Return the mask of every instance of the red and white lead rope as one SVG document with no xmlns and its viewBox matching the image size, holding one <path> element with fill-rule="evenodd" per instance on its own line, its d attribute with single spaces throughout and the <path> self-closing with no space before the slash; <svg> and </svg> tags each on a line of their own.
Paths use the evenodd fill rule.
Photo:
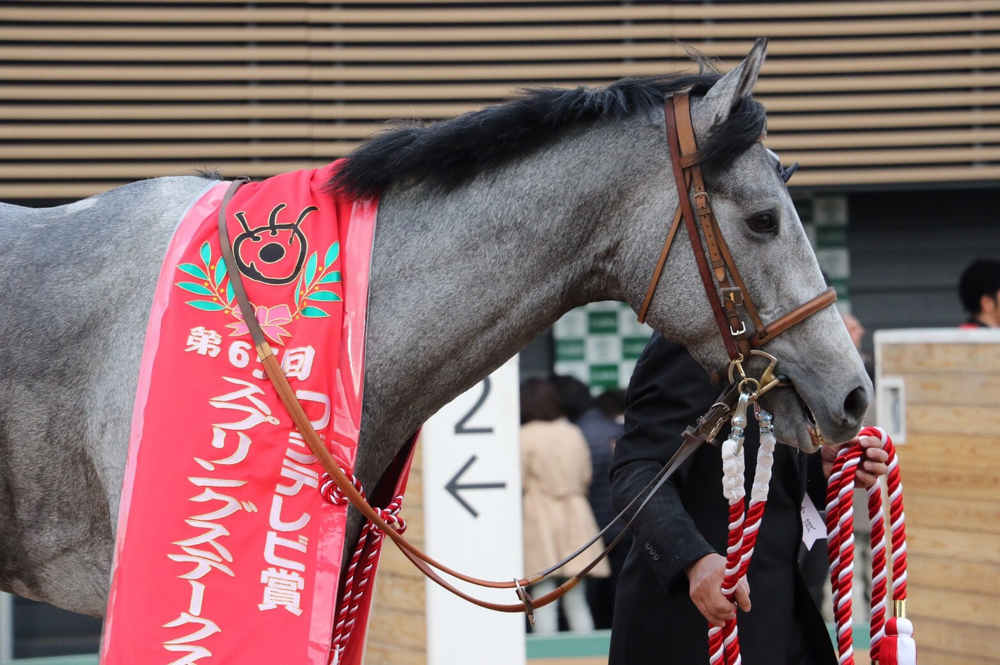
<svg viewBox="0 0 1000 665">
<path fill-rule="evenodd" d="M 871 526 L 872 564 L 871 636 L 870 659 L 882 665 L 915 665 L 916 649 L 912 636 L 912 624 L 905 618 L 906 570 L 905 520 L 898 457 L 890 439 L 883 429 L 871 427 L 863 429 L 859 436 L 874 436 L 888 455 L 888 488 L 893 580 L 891 593 L 895 617 L 886 620 L 887 567 L 885 525 L 881 487 L 879 479 L 868 491 L 868 507 Z M 855 472 L 864 455 L 864 450 L 858 443 L 841 449 L 836 459 L 828 484 L 826 516 L 834 612 L 837 629 L 837 644 L 840 665 L 853 665 L 852 606 L 852 591 L 854 548 L 853 525 L 853 493 Z"/>
<path fill-rule="evenodd" d="M 757 418 L 760 424 L 760 443 L 749 508 L 744 515 L 745 487 L 745 464 L 743 448 L 743 435 L 746 422 L 745 403 L 733 418 L 731 435 L 722 446 L 723 472 L 723 491 L 730 504 L 726 565 L 722 590 L 728 599 L 733 600 L 738 582 L 746 575 L 753 553 L 766 503 L 772 471 L 774 450 L 776 443 L 770 414 L 757 408 Z M 723 628 L 709 626 L 709 656 L 711 665 L 741 665 L 741 660 L 736 619 L 726 621 Z"/>
<path fill-rule="evenodd" d="M 370 587 L 370 582 L 374 572 L 376 559 L 383 543 L 384 534 L 372 521 L 366 521 L 359 537 L 358 543 L 347 570 L 344 586 L 344 592 L 337 610 L 331 649 L 330 663 L 336 665 L 341 659 L 352 632 L 361 603 Z M 386 508 L 376 509 L 382 519 L 399 533 L 406 531 L 406 522 L 398 516 L 403 499 L 403 495 L 397 495 Z M 348 499 L 328 474 L 324 474 L 320 490 L 324 498 L 335 505 L 344 505 L 348 503 Z M 366 495 L 360 482 L 354 475 L 350 474 L 351 482 L 366 501 Z M 363 566 L 356 581 L 355 577 L 360 563 Z"/>
</svg>

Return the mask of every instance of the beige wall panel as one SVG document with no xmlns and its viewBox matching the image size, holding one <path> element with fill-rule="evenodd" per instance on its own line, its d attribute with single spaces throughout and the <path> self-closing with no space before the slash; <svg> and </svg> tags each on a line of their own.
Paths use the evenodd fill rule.
<svg viewBox="0 0 1000 665">
<path fill-rule="evenodd" d="M 914 492 L 906 480 L 908 476 L 908 469 L 904 460 L 901 468 L 904 479 L 905 497 L 905 509 L 908 517 L 918 519 L 920 526 L 927 527 L 949 528 L 964 531 L 973 531 L 985 533 L 1000 537 L 1000 501 L 971 501 L 955 498 L 927 495 Z"/>
<path fill-rule="evenodd" d="M 921 663 L 927 663 L 937 665 L 983 665 L 984 660 L 978 657 L 961 655 L 939 649 L 929 648 L 921 644 L 919 648 Z"/>
<path fill-rule="evenodd" d="M 675 62 L 674 69 L 688 66 L 690 61 L 686 51 L 674 42 L 661 43 L 572 45 L 522 45 L 477 47 L 399 46 L 392 47 L 301 45 L 207 46 L 151 46 L 138 50 L 130 46 L 109 46 L 102 41 L 92 46 L 75 44 L 70 46 L 8 46 L 4 48 L 4 59 L 29 62 L 48 61 L 78 62 L 97 61 L 139 62 L 244 62 L 248 60 L 279 62 L 287 61 L 390 62 L 410 63 L 416 61 L 462 62 L 554 60 L 559 61 L 640 58 L 670 59 Z M 765 74 L 785 74 L 807 72 L 875 71 L 911 71 L 996 66 L 998 56 L 991 54 L 940 55 L 926 52 L 935 42 L 932 37 L 921 41 L 920 47 L 926 54 L 918 56 L 843 57 L 829 60 L 771 59 L 764 67 Z M 745 43 L 706 44 L 722 69 L 732 68 L 748 50 Z M 788 39 L 792 47 L 782 42 L 768 53 L 771 57 L 812 55 L 814 42 Z M 899 50 L 904 46 L 896 40 L 867 40 L 854 46 L 868 53 L 884 49 Z M 827 42 L 825 50 L 817 54 L 845 55 L 851 51 L 841 41 L 834 44 Z M 974 41 L 975 50 L 1000 47 L 1000 39 L 991 36 Z M 956 42 L 953 38 L 939 44 L 943 47 L 969 49 L 969 41 Z M 905 51 L 913 51 L 915 44 L 905 43 Z M 801 44 L 803 48 L 795 51 L 794 44 Z"/>
<path fill-rule="evenodd" d="M 423 648 L 417 649 L 410 648 L 374 640 L 369 640 L 366 652 L 366 662 L 376 665 L 426 665 L 426 656 Z"/>
<path fill-rule="evenodd" d="M 1000 642 L 997 638 L 997 630 L 992 628 L 967 624 L 963 616 L 957 616 L 949 621 L 923 619 L 914 625 L 914 636 L 918 646 L 920 662 L 936 665 L 955 662 L 959 663 L 968 662 L 969 657 L 977 657 L 976 663 L 995 662 L 1000 659 Z M 923 649 L 925 644 L 932 649 L 939 650 L 944 657 L 939 661 L 935 655 L 930 655 Z M 963 658 L 949 661 L 951 653 Z"/>
<path fill-rule="evenodd" d="M 883 0 L 878 4 L 859 2 L 811 2 L 786 7 L 756 3 L 729 3 L 725 6 L 631 5 L 606 7 L 592 6 L 498 8 L 390 9 L 354 9 L 349 7 L 337 9 L 287 7 L 274 9 L 238 7 L 206 8 L 200 11 L 199 20 L 204 23 L 262 23 L 295 19 L 321 23 L 459 23 L 585 21 L 655 20 L 757 19 L 774 17 L 781 19 L 848 16 L 874 16 L 940 13 L 962 13 L 1000 9 L 996 2 L 986 0 L 972 1 L 900 2 Z M 4 19 L 64 22 L 116 22 L 121 20 L 120 11 L 114 8 L 84 9 L 55 7 L 13 8 L 4 11 Z M 182 8 L 147 8 L 142 6 L 131 9 L 130 20 L 146 22 L 175 22 L 186 11 Z"/>
<path fill-rule="evenodd" d="M 975 561 L 964 561 L 951 558 L 915 553 L 908 553 L 908 579 L 915 587 L 984 594 L 995 598 L 1000 592 L 1000 564 Z M 920 592 L 914 591 L 914 597 Z"/>
<path fill-rule="evenodd" d="M 985 468 L 977 470 L 965 469 L 957 470 L 946 467 L 905 465 L 905 458 L 902 463 L 904 492 L 906 497 L 918 494 L 930 497 L 953 497 L 973 501 L 984 501 L 995 502 L 1000 500 L 1000 476 L 994 468 Z"/>
<path fill-rule="evenodd" d="M 1000 374 L 967 374 L 957 375 L 935 374 L 905 374 L 908 403 L 917 405 L 922 404 L 994 406 L 1000 406 Z"/>
<path fill-rule="evenodd" d="M 958 372 L 1000 374 L 1000 354 L 995 344 L 894 344 L 885 346 L 882 353 L 883 373 L 887 375 L 918 372 L 931 373 L 954 373 Z"/>
<path fill-rule="evenodd" d="M 921 526 L 919 515 L 908 512 L 906 529 L 907 537 L 907 552 L 952 558 L 957 561 L 965 560 L 993 564 L 1000 564 L 1000 539 L 991 534 Z M 904 477 L 904 502 L 906 490 Z"/>
<path fill-rule="evenodd" d="M 218 166 L 260 177 L 291 167 L 302 168 L 346 154 L 387 120 L 441 120 L 510 97 L 521 85 L 599 85 L 624 75 L 662 74 L 689 66 L 677 38 L 702 48 L 729 68 L 761 33 L 773 38 L 758 92 L 770 111 L 771 145 L 804 165 L 794 184 L 807 187 L 948 182 L 1000 179 L 1000 1 L 960 1 L 656 3 L 524 2 L 519 7 L 455 1 L 430 4 L 401 0 L 384 4 L 281 2 L 256 4 L 225 0 L 200 9 L 196 18 L 182 2 L 148 0 L 131 3 L 127 12 L 108 3 L 12 0 L 0 6 L 5 42 L 0 57 L 13 63 L 0 70 L 0 140 L 17 141 L 0 153 L 15 169 L 0 174 L 0 196 L 17 199 L 76 198 L 137 178 L 186 172 L 190 166 Z"/>
<path fill-rule="evenodd" d="M 434 26 L 366 28 L 351 27 L 347 28 L 269 26 L 265 27 L 143 27 L 140 31 L 130 27 L 68 28 L 45 27 L 37 28 L 20 27 L 10 31 L 11 38 L 20 41 L 136 41 L 136 34 L 145 42 L 290 42 L 327 43 L 483 42 L 524 41 L 555 42 L 564 41 L 662 39 L 666 36 L 689 41 L 729 38 L 751 40 L 763 35 L 779 38 L 827 37 L 869 35 L 925 35 L 933 37 L 942 33 L 992 31 L 1000 29 L 1000 17 L 986 16 L 974 18 L 893 19 L 850 21 L 716 23 L 712 24 L 684 23 L 664 24 L 642 23 L 614 25 L 593 24 L 503 27 L 438 27 Z M 184 22 L 185 12 L 174 16 L 174 22 Z M 90 37 L 80 37 L 85 28 Z M 0 18 L 6 19 L 7 9 Z"/>
<path fill-rule="evenodd" d="M 879 375 L 905 377 L 906 442 L 898 447 L 905 502 L 909 580 L 907 610 L 914 624 L 921 663 L 967 663 L 1000 662 L 1000 646 L 995 598 L 1000 591 L 1000 440 L 997 436 L 1000 419 L 992 416 L 1000 402 L 1000 345 L 988 343 L 958 343 L 950 342 L 880 344 Z"/>
<path fill-rule="evenodd" d="M 1000 431 L 1000 412 L 996 408 L 983 406 L 964 406 L 923 404 L 907 410 L 907 423 L 908 431 L 917 434 L 929 433 L 967 435 L 973 436 L 980 435 L 986 436 Z"/>
<path fill-rule="evenodd" d="M 970 626 L 980 626 L 995 630 L 1000 629 L 1000 612 L 996 611 L 996 598 L 985 593 L 976 593 L 953 590 L 945 590 L 908 584 L 907 616 L 912 617 L 916 626 L 924 623 L 919 619 L 939 619 L 947 621 L 959 620 Z"/>
</svg>

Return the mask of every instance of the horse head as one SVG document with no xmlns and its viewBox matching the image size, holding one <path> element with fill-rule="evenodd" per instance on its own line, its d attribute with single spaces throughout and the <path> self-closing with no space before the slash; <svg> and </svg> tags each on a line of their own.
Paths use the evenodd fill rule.
<svg viewBox="0 0 1000 665">
<path fill-rule="evenodd" d="M 762 143 L 766 127 L 763 109 L 750 96 L 765 58 L 766 40 L 758 40 L 746 59 L 724 76 L 691 91 L 690 118 L 700 149 L 708 197 L 722 234 L 763 322 L 772 321 L 816 297 L 828 288 L 784 181 L 791 175 Z M 845 441 L 856 435 L 872 398 L 872 385 L 857 351 L 836 308 L 827 306 L 766 343 L 762 349 L 778 359 L 776 371 L 788 381 L 761 397 L 761 404 L 773 413 L 778 440 L 811 452 L 821 444 Z M 682 224 L 663 269 L 663 282 L 650 301 L 647 321 L 664 335 L 686 345 L 697 360 L 710 371 L 724 368 L 730 359 L 703 284 L 686 230 Z M 627 280 L 628 301 L 638 310 L 678 202 L 661 114 L 645 121 L 655 131 L 650 152 L 640 159 L 652 170 L 649 181 L 667 184 L 635 208 L 625 252 L 636 275 Z M 759 375 L 767 361 L 756 357 L 746 364 L 748 374 Z M 752 334 L 755 324 L 743 312 L 741 321 Z"/>
</svg>

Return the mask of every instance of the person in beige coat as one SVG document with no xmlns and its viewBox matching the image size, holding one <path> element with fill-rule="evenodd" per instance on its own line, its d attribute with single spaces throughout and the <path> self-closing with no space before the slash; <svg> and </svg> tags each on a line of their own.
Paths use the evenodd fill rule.
<svg viewBox="0 0 1000 665">
<path fill-rule="evenodd" d="M 590 451 L 581 430 L 563 417 L 557 391 L 551 383 L 542 379 L 528 379 L 521 386 L 521 418 L 520 443 L 523 493 L 524 557 L 526 574 L 536 573 L 567 557 L 599 531 L 587 497 L 591 476 Z M 593 621 L 586 599 L 584 581 L 565 595 L 560 602 L 571 630 L 577 632 L 593 631 Z M 557 572 L 557 577 L 568 578 L 578 573 L 603 550 L 604 544 L 599 540 L 585 552 Z M 557 606 L 553 604 L 536 610 L 534 632 L 542 634 L 558 632 Z M 531 587 L 532 596 L 539 597 L 554 590 L 558 584 L 553 577 Z M 602 561 L 590 572 L 590 576 L 605 577 L 611 574 L 607 561 Z"/>
</svg>

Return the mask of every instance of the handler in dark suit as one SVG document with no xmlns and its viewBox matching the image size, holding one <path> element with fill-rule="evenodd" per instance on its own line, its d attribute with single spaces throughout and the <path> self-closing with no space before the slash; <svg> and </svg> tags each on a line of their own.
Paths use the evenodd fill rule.
<svg viewBox="0 0 1000 665">
<path fill-rule="evenodd" d="M 722 493 L 722 468 L 719 446 L 702 445 L 653 498 L 633 524 L 634 541 L 618 584 L 609 663 L 620 665 L 668 664 L 699 665 L 708 663 L 707 630 L 709 616 L 720 625 L 735 609 L 720 592 L 727 533 L 728 503 Z M 805 585 L 796 563 L 802 531 L 800 507 L 807 488 L 816 506 L 824 506 L 826 484 L 819 455 L 807 455 L 783 445 L 776 446 L 773 473 L 766 510 L 747 577 L 755 608 L 751 613 L 745 587 L 737 594 L 740 607 L 738 626 L 743 662 L 749 665 L 822 664 L 837 662 L 824 621 Z M 683 347 L 654 334 L 638 363 L 629 386 L 624 435 L 618 441 L 612 466 L 613 499 L 618 510 L 623 509 L 658 472 L 682 443 L 681 433 L 711 406 L 720 391 Z M 759 437 L 755 418 L 745 430 L 747 496 L 753 480 Z M 727 426 L 717 438 L 723 441 L 729 431 Z"/>
</svg>

